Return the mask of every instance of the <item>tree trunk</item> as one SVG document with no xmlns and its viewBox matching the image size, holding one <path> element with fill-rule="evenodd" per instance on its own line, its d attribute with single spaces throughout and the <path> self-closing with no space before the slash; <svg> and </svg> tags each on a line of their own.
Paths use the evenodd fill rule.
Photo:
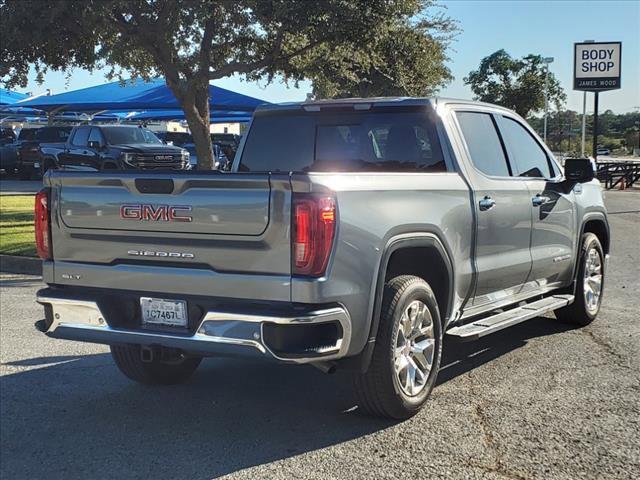
<svg viewBox="0 0 640 480">
<path fill-rule="evenodd" d="M 212 143 L 210 136 L 209 86 L 208 79 L 203 80 L 197 79 L 186 83 L 183 89 L 180 85 L 174 85 L 173 82 L 167 81 L 168 85 L 180 103 L 193 138 L 198 159 L 197 170 L 211 170 L 214 168 Z"/>
</svg>

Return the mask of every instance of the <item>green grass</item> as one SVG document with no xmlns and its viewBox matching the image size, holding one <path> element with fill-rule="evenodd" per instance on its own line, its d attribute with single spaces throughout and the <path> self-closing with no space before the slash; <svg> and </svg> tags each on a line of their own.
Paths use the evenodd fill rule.
<svg viewBox="0 0 640 480">
<path fill-rule="evenodd" d="M 29 256 L 36 256 L 33 220 L 34 200 L 34 196 L 12 196 L 2 195 L 0 198 L 0 253 L 5 254 Z"/>
</svg>

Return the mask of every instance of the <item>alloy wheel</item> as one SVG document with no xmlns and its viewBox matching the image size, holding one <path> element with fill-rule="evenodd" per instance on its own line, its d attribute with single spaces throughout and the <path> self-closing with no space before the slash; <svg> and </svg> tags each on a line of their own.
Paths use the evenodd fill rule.
<svg viewBox="0 0 640 480">
<path fill-rule="evenodd" d="M 427 306 L 419 300 L 415 300 L 405 309 L 402 315 L 396 338 L 394 356 L 394 370 L 399 386 L 407 396 L 417 396 L 424 388 L 430 375 L 435 353 L 435 339 L 432 316 Z"/>
<path fill-rule="evenodd" d="M 595 247 L 590 248 L 585 256 L 585 261 L 583 285 L 584 298 L 586 309 L 590 314 L 594 314 L 598 312 L 602 290 L 603 283 L 602 260 L 600 253 Z"/>
</svg>

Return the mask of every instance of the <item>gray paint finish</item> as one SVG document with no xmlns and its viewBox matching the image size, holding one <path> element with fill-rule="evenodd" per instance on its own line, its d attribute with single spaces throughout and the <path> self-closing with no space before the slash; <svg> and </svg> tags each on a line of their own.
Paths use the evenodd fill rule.
<svg viewBox="0 0 640 480">
<path fill-rule="evenodd" d="M 348 312 L 353 326 L 347 355 L 360 353 L 369 339 L 384 252 L 398 238 L 437 238 L 452 267 L 450 310 L 442 314 L 450 323 L 571 284 L 578 253 L 577 245 L 584 219 L 595 218 L 607 223 L 599 182 L 569 187 L 560 174 L 550 179 L 488 177 L 475 168 L 453 113 L 457 110 L 485 112 L 524 121 L 506 109 L 485 104 L 445 100 L 393 99 L 381 101 L 385 106 L 418 105 L 435 112 L 448 173 L 359 173 L 251 174 L 234 172 L 227 174 L 209 172 L 172 174 L 150 173 L 51 173 L 44 180 L 52 189 L 54 262 L 45 262 L 44 272 L 46 283 L 189 295 L 321 305 L 340 304 Z M 333 195 L 337 202 L 337 229 L 328 268 L 322 279 L 291 276 L 291 216 L 292 194 L 317 191 Z M 130 203 L 192 205 L 194 220 L 188 224 L 154 223 L 145 228 L 118 217 L 119 205 Z M 172 194 L 142 194 L 135 189 L 135 179 L 172 178 L 176 186 Z M 126 253 L 130 250 L 190 253 L 194 258 L 135 257 Z M 480 202 L 486 195 L 496 201 L 492 209 L 480 209 Z M 275 110 L 299 112 L 300 105 L 273 106 Z M 539 194 L 549 198 L 543 205 L 535 206 L 532 200 Z"/>
</svg>

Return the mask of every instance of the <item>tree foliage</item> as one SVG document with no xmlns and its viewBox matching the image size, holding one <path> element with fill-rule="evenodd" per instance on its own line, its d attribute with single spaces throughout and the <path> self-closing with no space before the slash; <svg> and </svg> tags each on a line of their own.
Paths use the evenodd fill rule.
<svg viewBox="0 0 640 480">
<path fill-rule="evenodd" d="M 630 152 L 637 144 L 637 138 L 634 134 L 640 127 L 640 112 L 630 112 L 622 114 L 616 114 L 610 110 L 606 111 L 599 115 L 598 129 L 599 145 L 615 151 L 625 145 Z M 580 143 L 581 139 L 582 113 L 570 110 L 563 110 L 555 112 L 551 112 L 548 117 L 547 140 L 548 145 L 554 150 L 579 154 L 581 149 Z M 593 115 L 589 113 L 586 117 L 586 149 L 590 152 L 593 127 Z M 529 116 L 527 121 L 541 136 L 543 131 L 543 117 Z"/>
<path fill-rule="evenodd" d="M 504 50 L 499 50 L 482 59 L 478 70 L 472 71 L 464 80 L 465 84 L 469 85 L 477 100 L 493 103 L 515 110 L 519 115 L 525 117 L 532 113 L 540 111 L 545 107 L 545 85 L 546 67 L 541 56 L 531 54 L 519 59 L 514 59 Z M 552 72 L 548 72 L 548 90 L 549 102 L 559 109 L 567 98 L 560 84 Z"/>
<path fill-rule="evenodd" d="M 34 66 L 40 77 L 49 69 L 71 73 L 74 68 L 94 69 L 110 67 L 109 77 L 149 78 L 163 76 L 182 107 L 194 139 L 200 168 L 212 168 L 212 149 L 209 139 L 209 100 L 208 85 L 211 80 L 238 74 L 249 80 L 272 80 L 279 75 L 292 82 L 309 78 L 327 86 L 326 78 L 321 76 L 323 65 L 343 65 L 348 58 L 362 58 L 367 45 L 385 44 L 385 40 L 375 35 L 396 33 L 411 34 L 413 30 L 411 20 L 432 0 L 325 0 L 321 1 L 263 0 L 60 0 L 48 2 L 36 0 L 0 0 L 0 21 L 2 28 L 0 47 L 0 81 L 7 86 L 26 86 L 30 65 Z M 389 76 L 409 88 L 422 81 L 414 78 L 415 73 L 400 75 L 403 61 L 397 61 Z M 419 46 L 444 60 L 444 53 L 422 39 L 430 32 L 426 27 L 415 25 Z M 367 65 L 382 66 L 385 52 L 397 52 L 388 42 L 386 47 L 374 48 L 376 60 L 366 60 Z M 360 82 L 364 69 L 334 68 L 334 74 L 348 73 L 352 81 Z M 441 65 L 442 79 L 449 74 Z M 377 78 L 367 77 L 369 83 L 377 82 Z"/>
<path fill-rule="evenodd" d="M 416 19 L 405 18 L 397 22 L 379 25 L 363 39 L 359 39 L 356 43 L 342 45 L 330 52 L 326 47 L 316 52 L 317 58 L 315 71 L 310 72 L 313 79 L 313 93 L 316 98 L 372 97 L 379 96 L 424 96 L 432 94 L 452 80 L 451 72 L 445 63 L 448 59 L 447 52 L 450 43 L 458 31 L 457 22 L 440 12 L 432 14 L 430 9 L 439 8 L 430 0 L 423 2 L 422 14 Z"/>
</svg>

